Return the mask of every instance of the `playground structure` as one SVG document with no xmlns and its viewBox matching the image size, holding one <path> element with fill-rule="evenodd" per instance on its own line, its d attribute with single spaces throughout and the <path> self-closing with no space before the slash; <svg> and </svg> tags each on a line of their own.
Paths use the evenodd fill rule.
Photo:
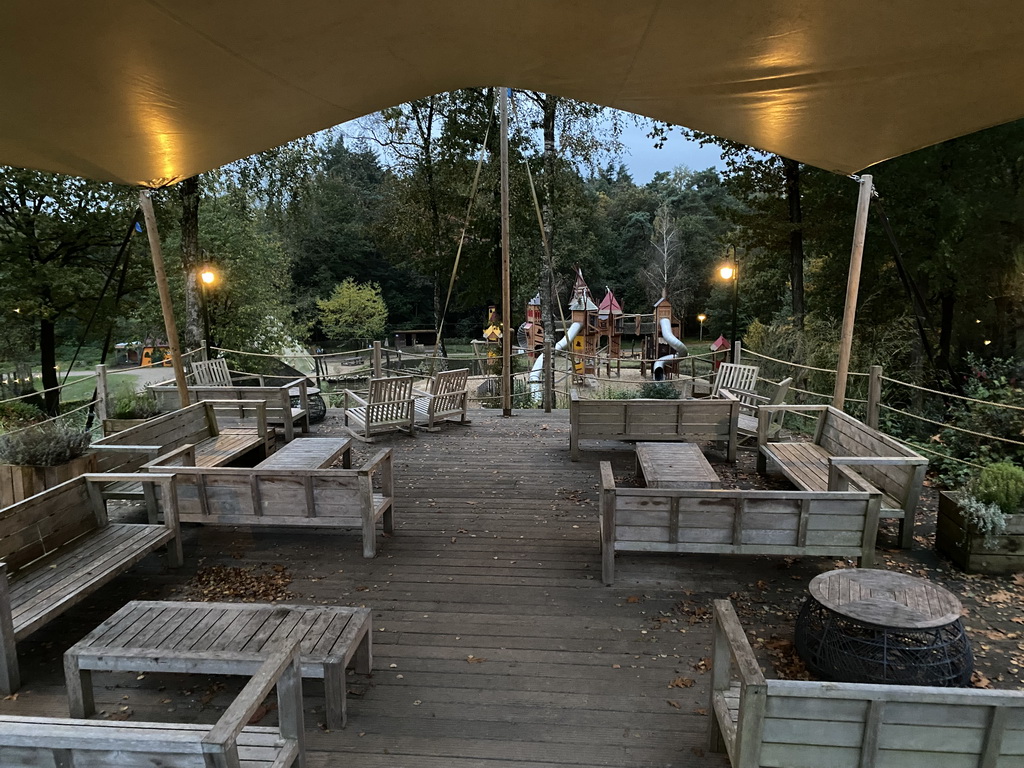
<svg viewBox="0 0 1024 768">
<path fill-rule="evenodd" d="M 658 382 L 678 375 L 678 361 L 688 355 L 687 346 L 680 340 L 681 326 L 668 299 L 664 297 L 655 304 L 653 313 L 627 315 L 609 288 L 599 305 L 595 301 L 578 267 L 569 305 L 570 317 L 564 334 L 554 347 L 555 353 L 570 350 L 573 374 L 579 380 L 589 376 L 600 376 L 601 367 L 605 367 L 605 375 L 610 378 L 613 360 L 617 376 L 621 376 L 622 340 L 630 327 L 629 335 L 641 337 L 641 375 L 646 378 L 649 365 L 652 378 Z M 533 390 L 539 389 L 545 356 L 537 351 L 543 347 L 543 328 L 541 324 L 541 301 L 538 294 L 527 304 L 527 321 L 520 327 L 518 341 L 534 361 L 529 378 Z"/>
</svg>

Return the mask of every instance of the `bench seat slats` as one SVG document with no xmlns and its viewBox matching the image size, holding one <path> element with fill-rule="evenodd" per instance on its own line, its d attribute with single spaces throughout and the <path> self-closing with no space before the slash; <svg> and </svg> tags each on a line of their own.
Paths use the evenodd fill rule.
<svg viewBox="0 0 1024 768">
<path fill-rule="evenodd" d="M 167 527 L 130 524 L 110 524 L 96 533 L 82 536 L 77 547 L 54 558 L 41 569 L 34 569 L 24 577 L 13 580 L 10 591 L 16 638 L 21 639 L 45 624 L 54 616 L 58 615 L 173 538 L 174 534 Z"/>
</svg>

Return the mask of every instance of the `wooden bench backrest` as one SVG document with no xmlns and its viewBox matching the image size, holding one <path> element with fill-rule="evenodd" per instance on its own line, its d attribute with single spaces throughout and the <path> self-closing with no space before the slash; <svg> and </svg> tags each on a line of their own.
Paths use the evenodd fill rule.
<svg viewBox="0 0 1024 768">
<path fill-rule="evenodd" d="M 751 392 L 755 391 L 759 373 L 759 366 L 753 366 L 729 363 L 723 363 L 716 373 L 712 387 L 711 396 L 716 398 L 720 389 L 737 390 L 743 392 Z"/>
<path fill-rule="evenodd" d="M 600 439 L 651 440 L 684 438 L 691 440 L 731 440 L 733 432 L 734 408 L 738 408 L 738 402 L 718 399 L 684 400 L 634 399 L 630 400 L 577 399 L 571 402 L 574 418 L 571 422 L 578 431 L 578 439 Z"/>
<path fill-rule="evenodd" d="M 233 384 L 226 360 L 221 357 L 206 361 L 197 361 L 192 364 L 192 376 L 194 385 L 219 386 L 229 387 Z"/>
<path fill-rule="evenodd" d="M 380 423 L 399 422 L 410 418 L 412 392 L 414 380 L 412 376 L 374 378 L 370 380 L 366 406 L 367 422 L 372 425 Z"/>
<path fill-rule="evenodd" d="M 824 412 L 818 426 L 815 442 L 834 456 L 859 456 L 904 457 L 924 460 L 920 455 L 841 411 L 828 406 Z M 920 476 L 920 467 L 913 465 L 884 465 L 872 466 L 860 465 L 855 468 L 868 482 L 903 503 L 910 487 L 915 484 L 915 478 Z"/>
<path fill-rule="evenodd" d="M 445 412 L 460 409 L 464 406 L 469 370 L 465 369 L 438 372 L 432 380 L 431 391 L 433 398 L 433 407 L 435 412 Z"/>
<path fill-rule="evenodd" d="M 0 510 L 0 559 L 13 572 L 36 559 L 54 551 L 67 542 L 101 525 L 94 502 L 90 496 L 86 479 L 79 477 Z"/>
<path fill-rule="evenodd" d="M 764 768 L 797 764 L 841 768 L 925 766 L 940 768 L 975 768 L 980 765 L 1008 767 L 1024 765 L 1024 692 L 960 689 L 768 680 L 760 763 Z M 978 760 L 984 754 L 989 760 Z"/>
<path fill-rule="evenodd" d="M 233 386 L 227 387 L 203 385 L 193 385 L 188 387 L 189 396 L 193 403 L 206 400 L 224 400 L 265 401 L 267 418 L 276 421 L 291 418 L 291 400 L 288 392 L 289 386 L 277 387 L 265 387 Z M 163 412 L 169 412 L 180 408 L 180 397 L 175 387 L 160 386 L 150 388 L 156 397 L 159 409 Z M 218 406 L 219 418 L 227 413 L 224 408 Z"/>
<path fill-rule="evenodd" d="M 163 453 L 190 443 L 195 444 L 217 434 L 218 427 L 216 414 L 204 403 L 196 403 L 186 408 L 167 413 L 125 430 L 113 434 L 96 441 L 95 445 L 123 445 L 160 446 Z M 150 458 L 99 451 L 98 466 L 100 471 L 108 472 L 113 471 L 125 472 L 136 471 Z"/>
<path fill-rule="evenodd" d="M 331 469 L 299 469 L 279 470 L 204 468 L 181 467 L 175 473 L 180 519 L 193 522 L 205 519 L 265 516 L 281 521 L 291 517 L 299 523 L 308 518 L 339 518 L 356 521 L 372 495 L 371 479 L 357 470 Z"/>
</svg>

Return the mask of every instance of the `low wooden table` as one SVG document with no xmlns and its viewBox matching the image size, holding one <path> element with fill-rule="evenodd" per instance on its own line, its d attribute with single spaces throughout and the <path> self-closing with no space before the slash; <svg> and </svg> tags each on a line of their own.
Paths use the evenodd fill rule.
<svg viewBox="0 0 1024 768">
<path fill-rule="evenodd" d="M 648 487 L 670 489 L 711 489 L 721 487 L 722 483 L 714 469 L 704 456 L 699 445 L 692 443 L 666 443 L 640 442 L 636 444 L 637 474 L 643 476 Z"/>
<path fill-rule="evenodd" d="M 268 458 L 255 466 L 260 469 L 318 469 L 332 466 L 337 459 L 341 456 L 345 470 L 351 468 L 351 454 L 352 438 L 299 437 L 284 445 Z"/>
<path fill-rule="evenodd" d="M 796 648 L 814 674 L 845 682 L 961 686 L 969 684 L 973 668 L 973 656 L 961 619 L 962 605 L 955 595 L 930 581 L 896 572 L 860 568 L 834 570 L 819 575 L 810 581 L 808 598 L 797 619 Z"/>
<path fill-rule="evenodd" d="M 369 675 L 372 665 L 372 622 L 370 609 L 352 607 L 157 601 L 131 601 L 64 654 L 64 665 L 71 717 L 86 717 L 95 712 L 91 676 L 93 671 L 118 671 L 253 675 L 268 653 L 282 637 L 300 636 L 302 677 L 324 679 L 328 728 L 343 728 L 346 721 L 346 697 L 345 670 L 353 660 L 357 672 Z"/>
</svg>

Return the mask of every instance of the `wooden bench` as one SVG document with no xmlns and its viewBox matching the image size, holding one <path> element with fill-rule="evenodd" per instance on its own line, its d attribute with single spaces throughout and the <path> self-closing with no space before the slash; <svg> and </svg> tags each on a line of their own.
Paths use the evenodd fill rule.
<svg viewBox="0 0 1024 768">
<path fill-rule="evenodd" d="M 735 398 L 666 400 L 660 399 L 639 399 L 625 400 L 603 399 L 583 399 L 575 389 L 570 392 L 570 457 L 574 462 L 580 459 L 580 440 L 669 441 L 713 441 L 726 444 L 729 461 L 736 461 L 736 443 L 739 403 Z"/>
<path fill-rule="evenodd" d="M 307 379 L 300 378 L 279 386 L 252 386 L 199 384 L 187 386 L 191 402 L 236 400 L 247 401 L 262 401 L 266 403 L 266 423 L 271 426 L 282 426 L 285 441 L 291 441 L 296 435 L 296 425 L 304 433 L 310 433 L 310 410 Z M 176 386 L 162 384 L 148 387 L 155 397 L 161 412 L 169 412 L 180 409 L 180 396 Z M 298 397 L 298 407 L 293 407 L 293 397 Z"/>
<path fill-rule="evenodd" d="M 298 640 L 291 640 L 239 672 L 251 674 L 250 680 L 214 725 L 143 722 L 130 720 L 98 721 L 75 718 L 0 716 L 0 764 L 6 768 L 36 768 L 40 766 L 99 768 L 157 766 L 165 768 L 285 768 L 304 765 L 304 728 Z M 275 686 L 277 693 L 277 727 L 248 725 Z"/>
<path fill-rule="evenodd" d="M 765 679 L 730 601 L 714 601 L 711 691 L 709 713 L 709 749 L 727 752 L 733 768 L 905 768 L 989 768 L 1024 765 L 1024 692 L 897 685 L 844 683 Z"/>
<path fill-rule="evenodd" d="M 800 489 L 812 491 L 823 490 L 828 487 L 830 467 L 836 465 L 851 467 L 870 484 L 882 492 L 881 518 L 898 519 L 900 547 L 911 548 L 913 540 L 915 511 L 919 500 L 928 460 L 889 437 L 828 405 L 769 405 L 759 407 L 758 454 L 758 472 L 765 474 L 770 459 L 792 483 Z M 817 414 L 817 419 L 812 440 L 807 442 L 781 442 L 772 431 L 773 421 L 783 412 Z"/>
<path fill-rule="evenodd" d="M 857 557 L 864 566 L 873 564 L 880 494 L 844 467 L 834 467 L 830 490 L 820 492 L 713 489 L 617 488 L 610 462 L 600 462 L 601 484 L 599 502 L 603 580 L 608 585 L 614 581 L 615 552 L 705 553 L 755 555 Z"/>
<path fill-rule="evenodd" d="M 350 469 L 352 438 L 326 438 L 312 437 L 299 439 L 284 445 L 273 454 L 256 465 L 255 469 L 319 469 L 331 467 L 338 459 L 342 458 L 342 468 Z"/>
<path fill-rule="evenodd" d="M 374 557 L 376 549 L 376 522 L 383 519 L 383 532 L 392 535 L 394 528 L 392 451 L 388 449 L 379 452 L 359 469 L 296 469 L 175 467 L 175 482 L 181 521 L 218 525 L 287 526 L 329 528 L 362 528 L 363 556 Z"/>
<path fill-rule="evenodd" d="M 357 439 L 372 443 L 376 434 L 397 430 L 405 431 L 411 436 L 415 436 L 414 423 L 415 413 L 412 376 L 370 378 L 366 398 L 346 388 L 343 393 L 344 424 Z"/>
<path fill-rule="evenodd" d="M 699 445 L 692 443 L 636 443 L 637 475 L 643 478 L 648 488 L 712 488 L 721 486 L 721 481 L 714 469 L 704 456 Z"/>
<path fill-rule="evenodd" d="M 273 451 L 273 436 L 267 431 L 265 407 L 261 401 L 241 404 L 237 401 L 205 401 L 152 419 L 94 442 L 92 446 L 98 457 L 98 469 L 103 472 L 139 472 L 155 462 L 170 466 L 178 462 L 178 452 L 191 452 L 189 463 L 199 466 L 222 466 L 243 458 L 252 453 L 264 458 Z M 104 499 L 145 499 L 152 513 L 154 502 L 144 487 L 135 482 L 111 482 L 103 490 Z M 225 409 L 223 425 L 218 416 L 221 408 Z"/>
<path fill-rule="evenodd" d="M 9 694 L 21 685 L 15 645 L 141 560 L 147 554 L 167 544 L 169 565 L 178 566 L 182 561 L 177 509 L 171 487 L 172 477 L 166 474 L 108 475 L 88 474 L 79 477 L 0 510 L 0 693 Z M 164 488 L 164 524 L 110 524 L 100 488 L 111 479 Z"/>
<path fill-rule="evenodd" d="M 288 637 L 300 640 L 301 677 L 324 680 L 327 725 L 334 730 L 346 726 L 346 668 L 354 664 L 357 672 L 369 675 L 372 669 L 372 621 L 370 608 L 312 605 L 151 601 L 132 601 L 64 653 L 64 663 L 69 706 L 72 717 L 85 717 L 95 712 L 92 681 L 93 671 L 159 672 L 232 675 L 245 673 L 251 666 Z"/>
</svg>

